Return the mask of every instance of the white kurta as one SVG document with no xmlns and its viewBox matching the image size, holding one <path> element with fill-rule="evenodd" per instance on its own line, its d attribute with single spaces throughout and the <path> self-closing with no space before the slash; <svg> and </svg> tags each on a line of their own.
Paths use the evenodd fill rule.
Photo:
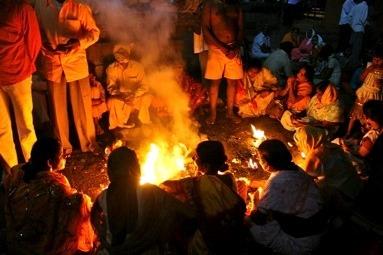
<svg viewBox="0 0 383 255">
<path fill-rule="evenodd" d="M 61 7 L 52 0 L 32 0 L 39 22 L 42 33 L 43 44 L 42 53 L 42 70 L 44 75 L 47 80 L 55 82 L 60 82 L 63 72 L 67 82 L 76 81 L 88 77 L 88 67 L 86 55 L 86 49 L 98 40 L 100 32 L 94 21 L 91 10 L 89 6 L 76 0 L 66 0 Z M 54 52 L 58 45 L 67 43 L 71 38 L 78 39 L 80 43 L 80 47 L 71 51 L 66 54 L 58 54 Z"/>
<path fill-rule="evenodd" d="M 107 90 L 112 97 L 108 100 L 108 107 L 110 112 L 109 119 L 109 128 L 113 129 L 117 127 L 123 127 L 129 119 L 131 111 L 134 109 L 138 109 L 139 113 L 138 118 L 142 123 L 146 124 L 150 123 L 149 107 L 151 103 L 152 97 L 150 96 L 148 87 L 144 80 L 145 74 L 143 66 L 139 63 L 134 61 L 129 61 L 126 68 L 117 62 L 114 63 L 109 66 L 106 71 L 107 75 Z M 130 100 L 124 100 L 123 97 L 130 97 Z"/>
</svg>

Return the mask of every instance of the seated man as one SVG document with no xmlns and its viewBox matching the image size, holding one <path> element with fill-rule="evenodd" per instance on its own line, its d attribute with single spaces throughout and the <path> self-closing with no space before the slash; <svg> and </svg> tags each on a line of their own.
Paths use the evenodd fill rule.
<svg viewBox="0 0 383 255">
<path fill-rule="evenodd" d="M 243 80 L 240 81 L 240 85 L 237 91 L 236 97 L 236 101 L 238 105 L 239 109 L 239 115 L 242 117 L 250 117 L 264 115 L 269 104 L 273 100 L 275 93 L 274 91 L 278 90 L 278 80 L 267 68 L 263 68 L 261 61 L 257 59 L 253 59 L 248 63 Z"/>
<path fill-rule="evenodd" d="M 292 67 L 290 59 L 291 53 L 293 46 L 291 42 L 282 42 L 280 45 L 280 49 L 277 50 L 270 54 L 270 56 L 265 60 L 264 65 L 267 68 L 271 71 L 274 76 L 276 76 L 279 82 L 279 85 L 284 85 L 287 78 L 293 75 L 292 71 Z"/>
<path fill-rule="evenodd" d="M 132 128 L 136 125 L 134 123 L 128 124 L 129 118 L 132 110 L 136 109 L 139 111 L 138 116 L 139 121 L 143 124 L 149 124 L 151 123 L 149 111 L 150 103 L 151 105 L 152 96 L 148 93 L 149 89 L 144 82 L 144 77 L 145 75 L 143 66 L 139 63 L 130 59 L 130 53 L 133 45 L 116 45 L 113 51 L 116 61 L 109 66 L 106 71 L 107 77 L 107 89 L 110 96 L 108 102 L 109 114 L 109 129 L 122 128 Z"/>
<path fill-rule="evenodd" d="M 265 26 L 264 30 L 260 32 L 255 36 L 252 44 L 251 55 L 253 58 L 257 58 L 261 59 L 266 58 L 271 54 L 271 44 L 270 31 L 269 27 Z"/>
</svg>

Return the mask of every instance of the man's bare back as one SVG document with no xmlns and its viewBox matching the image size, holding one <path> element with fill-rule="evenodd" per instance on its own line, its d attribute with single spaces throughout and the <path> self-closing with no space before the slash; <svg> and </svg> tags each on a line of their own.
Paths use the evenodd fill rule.
<svg viewBox="0 0 383 255">
<path fill-rule="evenodd" d="M 242 13 L 239 4 L 229 4 L 224 1 L 226 0 L 211 0 L 207 2 L 204 8 L 202 16 L 202 25 L 205 39 L 209 45 L 213 45 L 220 48 L 223 52 L 237 49 L 242 39 L 242 26 L 243 28 Z"/>
</svg>

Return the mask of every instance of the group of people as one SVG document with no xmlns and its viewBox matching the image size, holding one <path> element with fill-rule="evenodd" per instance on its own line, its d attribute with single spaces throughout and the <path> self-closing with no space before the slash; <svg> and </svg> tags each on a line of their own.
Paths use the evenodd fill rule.
<svg viewBox="0 0 383 255">
<path fill-rule="evenodd" d="M 383 49 L 378 44 L 370 61 L 360 76 L 360 87 L 355 91 L 356 99 L 349 113 L 344 98 L 344 91 L 340 65 L 331 47 L 313 30 L 308 31 L 304 40 L 300 41 L 295 27 L 282 39 L 279 49 L 272 52 L 268 38 L 268 28 L 257 36 L 253 44 L 254 58 L 242 62 L 240 47 L 243 40 L 243 12 L 236 1 L 207 1 L 200 10 L 201 22 L 194 34 L 200 45 L 195 49 L 199 55 L 205 88 L 200 87 L 190 94 L 192 102 L 209 97 L 210 114 L 206 122 L 211 125 L 216 123 L 219 88 L 222 78 L 227 80 L 227 119 L 235 125 L 243 117 L 256 117 L 265 115 L 279 120 L 283 127 L 292 132 L 297 149 L 303 156 L 303 162 L 295 162 L 289 149 L 282 141 L 271 139 L 264 141 L 258 148 L 256 157 L 262 168 L 270 174 L 254 210 L 246 214 L 246 205 L 252 200 L 229 171 L 224 147 L 220 141 L 205 141 L 198 144 L 193 158 L 198 169 L 196 176 L 174 181 L 166 181 L 158 187 L 150 184 L 140 185 L 140 165 L 135 151 L 124 146 L 116 149 L 109 156 L 106 169 L 111 184 L 92 203 L 88 196 L 76 191 L 61 172 L 72 149 L 69 137 L 69 99 L 81 151 L 97 151 L 95 124 L 109 110 L 109 129 L 134 127 L 131 117 L 133 109 L 138 109 L 138 120 L 143 124 L 151 124 L 149 110 L 153 97 L 146 82 L 143 65 L 131 58 L 132 45 L 118 44 L 113 48 L 114 61 L 106 70 L 106 91 L 89 73 L 85 49 L 97 41 L 100 33 L 92 16 L 90 6 L 75 0 L 32 0 L 32 6 L 21 0 L 2 0 L 0 4 L 0 160 L 5 169 L 1 187 L 5 190 L 5 213 L 8 253 L 14 254 L 76 254 L 96 251 L 100 254 L 251 254 L 253 249 L 281 254 L 307 254 L 316 250 L 334 218 L 346 222 L 357 206 L 377 215 L 382 212 L 372 206 L 382 196 L 383 110 Z M 32 115 L 31 75 L 36 71 L 35 61 L 39 57 L 38 71 L 48 82 L 51 116 L 57 137 L 36 139 Z M 352 51 L 351 63 L 358 63 L 365 22 L 365 1 L 347 0 L 342 11 L 342 25 L 349 24 L 353 30 L 351 37 Z M 11 118 L 13 112 L 25 164 L 18 164 Z M 289 1 L 290 6 L 301 1 Z M 183 88 L 188 94 L 190 85 Z M 337 143 L 331 141 L 341 136 Z"/>
<path fill-rule="evenodd" d="M 137 123 L 152 124 L 149 110 L 153 96 L 150 92 L 145 76 L 144 66 L 131 57 L 134 45 L 132 43 L 116 44 L 113 49 L 114 62 L 106 68 L 106 82 L 105 86 L 96 80 L 94 66 L 87 61 L 86 49 L 98 41 L 100 32 L 92 15 L 89 5 L 74 0 L 44 1 L 7 1 L 1 1 L 0 48 L 0 100 L 2 121 L 0 127 L 0 143 L 9 145 L 0 147 L 0 154 L 9 167 L 15 166 L 19 161 L 27 161 L 30 157 L 30 150 L 36 139 L 34 117 L 41 115 L 41 120 L 53 127 L 53 131 L 63 145 L 65 154 L 70 155 L 73 149 L 69 132 L 73 122 L 82 152 L 99 152 L 96 135 L 103 132 L 99 120 L 109 111 L 108 126 L 110 130 L 121 128 L 133 128 Z M 181 74 L 175 74 L 175 79 L 183 84 L 185 91 L 190 97 L 192 111 L 205 99 L 206 89 L 196 91 L 195 82 L 184 78 Z M 44 95 L 36 97 L 32 96 L 32 79 L 36 87 L 46 83 L 48 103 Z M 21 144 L 22 158 L 17 156 L 16 144 Z M 137 120 L 131 117 L 131 112 L 138 110 Z M 17 130 L 17 135 L 13 134 L 13 130 Z M 15 118 L 15 125 L 11 122 Z M 13 140 L 18 137 L 18 142 Z"/>
<path fill-rule="evenodd" d="M 298 150 L 306 155 L 303 162 L 295 161 L 288 147 L 280 140 L 270 139 L 261 143 L 255 156 L 263 170 L 270 175 L 256 201 L 248 195 L 248 187 L 231 173 L 223 144 L 218 141 L 202 141 L 195 149 L 193 159 L 197 168 L 196 176 L 166 181 L 158 186 L 140 183 L 140 164 L 134 150 L 124 146 L 114 149 L 107 160 L 107 172 L 110 182 L 107 188 L 101 192 L 92 204 L 88 196 L 76 191 L 60 171 L 65 167 L 66 160 L 61 143 L 55 138 L 40 138 L 33 146 L 30 160 L 26 163 L 15 166 L 4 179 L 7 246 L 9 254 L 27 254 L 32 250 L 37 254 L 77 254 L 81 252 L 94 252 L 102 254 L 251 254 L 256 251 L 265 254 L 272 252 L 280 254 L 308 254 L 316 251 L 334 222 L 345 224 L 358 206 L 374 206 L 377 197 L 381 197 L 381 161 L 382 136 L 371 146 L 373 136 L 370 131 L 363 139 L 360 149 L 361 154 L 369 148 L 368 159 L 372 166 L 367 183 L 363 183 L 347 153 L 338 145 L 330 142 L 325 129 L 306 125 L 295 132 L 294 139 Z M 383 103 L 370 100 L 363 108 L 368 123 L 376 129 L 383 126 Z"/>
</svg>

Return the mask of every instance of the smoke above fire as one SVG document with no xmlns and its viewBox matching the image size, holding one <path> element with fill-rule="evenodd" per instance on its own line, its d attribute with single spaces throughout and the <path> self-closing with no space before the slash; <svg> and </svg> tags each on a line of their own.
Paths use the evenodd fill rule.
<svg viewBox="0 0 383 255">
<path fill-rule="evenodd" d="M 139 57 L 139 61 L 144 65 L 146 74 L 146 81 L 157 98 L 165 104 L 168 112 L 171 117 L 171 121 L 165 125 L 155 127 L 154 135 L 148 143 L 142 144 L 142 148 L 139 148 L 139 154 L 146 154 L 147 159 L 141 160 L 144 165 L 156 165 L 146 161 L 153 152 L 150 148 L 163 148 L 167 147 L 170 155 L 174 152 L 174 146 L 178 146 L 180 143 L 185 144 L 188 149 L 193 149 L 200 140 L 197 130 L 198 128 L 190 118 L 188 97 L 182 90 L 181 85 L 177 81 L 177 72 L 174 64 L 169 63 L 169 59 L 178 59 L 177 63 L 183 63 L 182 58 L 180 54 L 180 50 L 176 48 L 174 43 L 171 39 L 176 29 L 177 15 L 177 7 L 167 2 L 160 0 L 152 1 L 149 3 L 138 2 L 130 3 L 126 0 L 87 0 L 92 8 L 103 35 L 114 43 L 134 43 L 134 51 Z M 153 147 L 153 143 L 157 143 L 158 147 Z M 160 155 L 158 158 L 166 157 L 166 155 Z M 171 173 L 166 177 L 171 177 Z"/>
</svg>

